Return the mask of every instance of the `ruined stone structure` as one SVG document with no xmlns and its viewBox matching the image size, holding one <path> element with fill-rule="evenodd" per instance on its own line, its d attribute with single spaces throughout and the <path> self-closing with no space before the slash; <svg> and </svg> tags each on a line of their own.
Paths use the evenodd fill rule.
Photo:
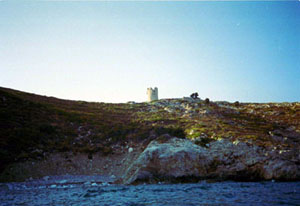
<svg viewBox="0 0 300 206">
<path fill-rule="evenodd" d="M 154 100 L 158 100 L 158 89 L 156 86 L 153 90 L 150 86 L 150 88 L 147 88 L 148 102 L 150 102 Z"/>
</svg>

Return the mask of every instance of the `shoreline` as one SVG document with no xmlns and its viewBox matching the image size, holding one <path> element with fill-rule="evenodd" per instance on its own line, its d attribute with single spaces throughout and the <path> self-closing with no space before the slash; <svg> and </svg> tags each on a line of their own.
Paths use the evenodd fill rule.
<svg viewBox="0 0 300 206">
<path fill-rule="evenodd" d="M 300 176 L 299 167 L 289 159 L 290 155 L 298 156 L 296 154 L 284 155 L 279 152 L 271 157 L 263 159 L 259 154 L 261 150 L 255 146 L 248 146 L 242 143 L 235 145 L 229 142 L 216 143 L 209 149 L 200 147 L 195 144 L 194 148 L 186 147 L 193 143 L 189 140 L 174 137 L 163 141 L 152 140 L 146 148 L 141 144 L 133 148 L 126 148 L 118 153 L 105 156 L 100 153 L 94 153 L 91 160 L 89 154 L 74 154 L 70 152 L 58 153 L 52 154 L 47 158 L 43 160 L 33 160 L 22 162 L 14 163 L 7 168 L 0 176 L 0 182 L 20 182 L 28 180 L 38 179 L 48 176 L 77 175 L 90 175 L 110 176 L 115 178 L 114 184 L 142 184 L 146 183 L 150 184 L 167 183 L 193 183 L 201 181 L 218 182 L 226 181 L 249 182 L 273 181 L 290 182 L 300 181 Z M 218 158 L 208 159 L 215 152 L 214 148 L 225 147 L 229 147 L 220 152 Z M 192 160 L 190 156 L 198 155 L 198 151 L 202 159 Z M 237 157 L 232 161 L 227 155 L 229 153 Z M 243 147 L 244 152 L 236 156 Z M 276 164 L 280 166 L 286 166 L 286 168 L 276 166 Z M 233 149 L 228 152 L 228 148 Z M 163 157 L 166 153 L 168 157 Z M 203 149 L 205 153 L 201 153 Z"/>
</svg>

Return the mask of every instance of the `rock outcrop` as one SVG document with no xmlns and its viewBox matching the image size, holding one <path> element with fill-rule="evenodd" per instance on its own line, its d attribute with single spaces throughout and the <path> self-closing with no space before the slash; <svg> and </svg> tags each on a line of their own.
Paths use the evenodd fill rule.
<svg viewBox="0 0 300 206">
<path fill-rule="evenodd" d="M 299 153 L 290 151 L 284 153 L 263 148 L 247 143 L 235 141 L 225 140 L 216 141 L 211 143 L 208 148 L 201 147 L 186 139 L 172 138 L 164 140 L 159 138 L 152 141 L 134 162 L 129 166 L 122 179 L 122 183 L 129 184 L 143 182 L 150 182 L 154 183 L 160 181 L 193 181 L 203 179 L 230 180 L 268 180 L 272 179 L 281 180 L 299 180 L 300 176 Z"/>
<path fill-rule="evenodd" d="M 145 181 L 162 177 L 163 178 L 177 178 L 187 176 L 192 176 L 203 175 L 207 174 L 207 170 L 211 160 L 206 157 L 206 150 L 194 144 L 190 141 L 176 138 L 173 138 L 165 142 L 160 142 L 156 140 L 152 141 L 139 157 L 127 170 L 122 183 L 128 184 L 140 180 Z"/>
</svg>

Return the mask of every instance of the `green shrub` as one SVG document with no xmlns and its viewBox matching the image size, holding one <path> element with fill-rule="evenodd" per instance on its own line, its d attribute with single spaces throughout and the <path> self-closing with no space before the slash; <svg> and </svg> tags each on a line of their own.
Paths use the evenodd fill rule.
<svg viewBox="0 0 300 206">
<path fill-rule="evenodd" d="M 206 102 L 204 103 L 208 105 L 210 102 L 209 98 L 207 98 L 204 100 Z"/>
<path fill-rule="evenodd" d="M 48 134 L 52 134 L 56 132 L 55 126 L 54 128 L 52 125 L 44 123 L 45 124 L 41 124 L 39 127 L 40 132 Z"/>
<path fill-rule="evenodd" d="M 154 131 L 158 137 L 159 136 L 165 134 L 170 134 L 168 135 L 174 136 L 180 138 L 185 138 L 185 134 L 183 129 L 178 127 L 156 127 L 154 130 Z"/>
</svg>

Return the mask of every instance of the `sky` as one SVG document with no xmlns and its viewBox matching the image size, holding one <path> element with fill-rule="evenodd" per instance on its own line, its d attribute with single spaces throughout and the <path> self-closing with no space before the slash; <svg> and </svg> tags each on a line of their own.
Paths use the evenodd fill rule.
<svg viewBox="0 0 300 206">
<path fill-rule="evenodd" d="M 287 2 L 281 1 L 271 1 L 259 2 L 255 1 L 171 2 L 147 2 L 127 1 L 108 2 L 92 1 L 88 2 L 78 1 L 9 1 L 1 0 L 0 5 L 0 87 L 6 87 L 33 93 L 66 99 L 118 103 L 130 101 L 142 102 L 147 100 L 146 91 L 148 87 L 158 87 L 159 98 L 181 98 L 195 92 L 203 99 L 208 98 L 215 101 L 266 102 L 291 102 L 300 101 L 300 1 Z"/>
</svg>

